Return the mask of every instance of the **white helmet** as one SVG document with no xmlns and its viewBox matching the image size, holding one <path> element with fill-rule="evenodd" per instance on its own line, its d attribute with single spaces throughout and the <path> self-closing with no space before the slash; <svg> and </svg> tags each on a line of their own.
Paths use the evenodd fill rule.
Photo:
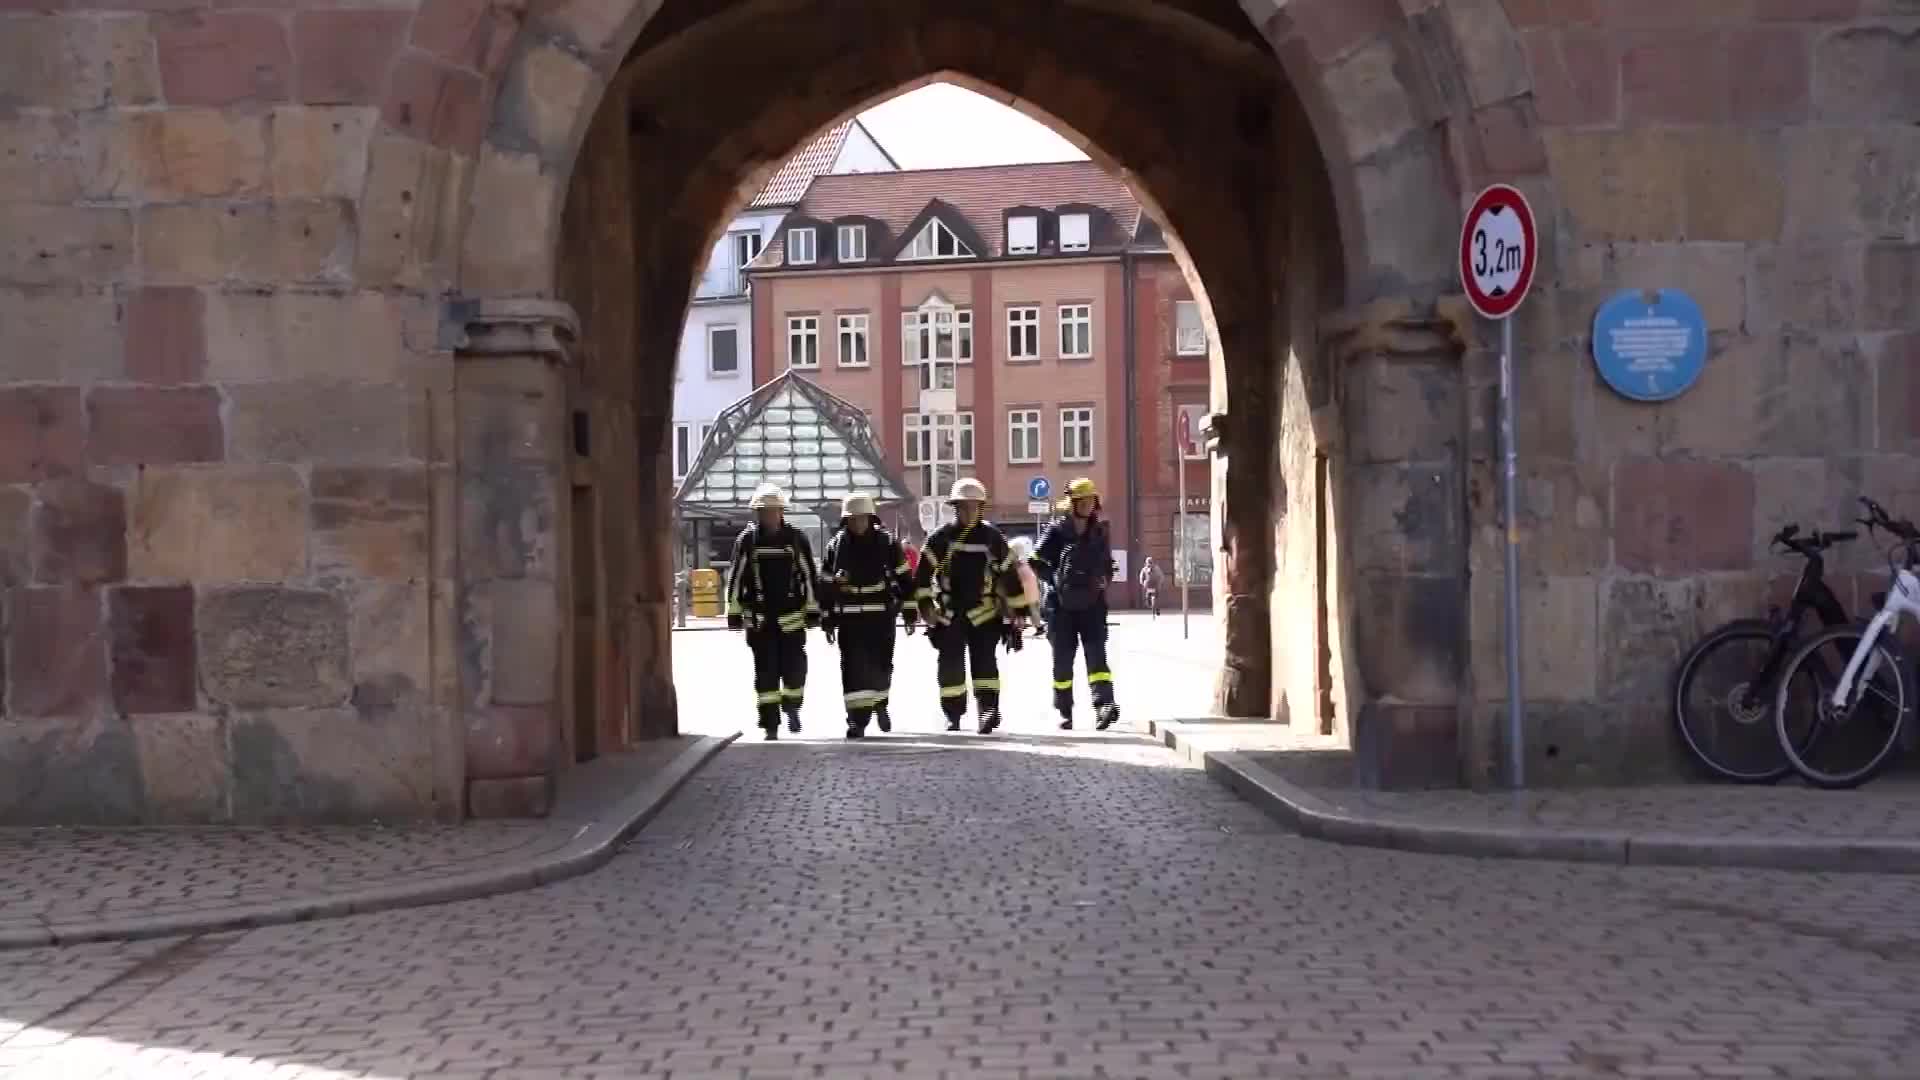
<svg viewBox="0 0 1920 1080">
<path fill-rule="evenodd" d="M 842 506 L 842 517 L 850 517 L 856 515 L 877 515 L 874 499 L 867 494 L 855 492 L 847 494 L 843 499 Z"/>
<path fill-rule="evenodd" d="M 750 509 L 758 510 L 763 508 L 784 509 L 785 505 L 783 492 L 778 485 L 771 483 L 762 483 L 755 491 L 749 503 Z"/>
<path fill-rule="evenodd" d="M 979 480 L 972 478 L 963 478 L 956 481 L 952 486 L 947 502 L 952 503 L 967 500 L 985 502 L 987 498 L 987 492 L 983 484 Z"/>
</svg>

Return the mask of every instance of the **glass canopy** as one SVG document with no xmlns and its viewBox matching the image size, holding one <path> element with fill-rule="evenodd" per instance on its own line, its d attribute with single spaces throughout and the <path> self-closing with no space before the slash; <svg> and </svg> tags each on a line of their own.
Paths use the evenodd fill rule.
<svg viewBox="0 0 1920 1080">
<path fill-rule="evenodd" d="M 782 487 L 790 508 L 836 518 L 839 500 L 851 490 L 870 494 L 879 505 L 911 500 L 903 481 L 892 473 L 873 437 L 870 420 L 859 407 L 831 393 L 790 369 L 730 406 L 718 416 L 674 497 L 678 508 L 685 517 L 745 517 L 752 494 L 759 485 L 770 482 Z"/>
</svg>

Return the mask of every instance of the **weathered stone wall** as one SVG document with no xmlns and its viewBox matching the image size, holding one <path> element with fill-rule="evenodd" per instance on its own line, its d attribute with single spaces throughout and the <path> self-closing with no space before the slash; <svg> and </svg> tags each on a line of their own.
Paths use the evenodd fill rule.
<svg viewBox="0 0 1920 1080">
<path fill-rule="evenodd" d="M 1836 529 L 1857 515 L 1856 495 L 1870 494 L 1909 515 L 1920 508 L 1920 127 L 1920 9 L 1902 2 L 1838 2 L 1747 5 L 1508 4 L 1532 81 L 1538 139 L 1507 143 L 1512 163 L 1546 162 L 1552 184 L 1527 186 L 1549 238 L 1536 288 L 1519 316 L 1517 440 L 1522 470 L 1523 677 L 1531 777 L 1546 783 L 1652 777 L 1681 763 L 1667 713 L 1672 665 L 1699 634 L 1727 618 L 1764 613 L 1763 597 L 1789 589 L 1799 562 L 1768 555 L 1766 540 L 1785 521 Z M 1645 406 L 1618 397 L 1599 380 L 1589 354 L 1592 312 L 1615 289 L 1683 288 L 1702 304 L 1712 331 L 1712 351 L 1701 383 L 1672 403 Z M 1498 731 L 1505 696 L 1495 398 L 1497 360 L 1490 331 L 1469 358 L 1473 415 L 1473 673 L 1481 732 Z M 1884 553 L 1863 542 L 1834 560 L 1844 601 L 1856 598 L 1844 572 L 1884 567 Z M 1498 740 L 1486 733 L 1475 772 L 1485 777 Z"/>
</svg>

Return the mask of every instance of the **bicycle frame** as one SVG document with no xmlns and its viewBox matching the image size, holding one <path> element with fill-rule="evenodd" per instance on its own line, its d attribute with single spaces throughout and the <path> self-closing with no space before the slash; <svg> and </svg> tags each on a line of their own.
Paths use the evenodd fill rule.
<svg viewBox="0 0 1920 1080">
<path fill-rule="evenodd" d="M 1878 671 L 1881 654 L 1874 648 L 1881 634 L 1892 628 L 1896 633 L 1905 616 L 1920 618 L 1920 579 L 1909 568 L 1899 568 L 1880 610 L 1870 621 L 1840 677 L 1830 698 L 1830 703 L 1837 711 L 1846 709 L 1857 679 L 1868 683 Z"/>
</svg>

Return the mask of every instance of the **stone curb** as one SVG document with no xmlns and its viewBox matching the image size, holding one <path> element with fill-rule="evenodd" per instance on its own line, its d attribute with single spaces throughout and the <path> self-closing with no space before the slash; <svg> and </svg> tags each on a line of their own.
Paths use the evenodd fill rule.
<svg viewBox="0 0 1920 1080">
<path fill-rule="evenodd" d="M 701 737 L 646 782 L 578 832 L 562 848 L 514 863 L 485 870 L 320 897 L 275 901 L 208 911 L 82 923 L 55 923 L 32 931 L 0 931 L 0 951 L 112 941 L 130 941 L 263 927 L 476 899 L 524 890 L 588 873 L 610 861 L 622 845 L 657 815 L 689 778 L 738 737 L 738 733 L 722 737 Z"/>
<path fill-rule="evenodd" d="M 1152 727 L 1164 743 L 1273 818 L 1307 836 L 1331 842 L 1434 854 L 1674 867 L 1737 868 L 1826 873 L 1920 874 L 1920 842 L 1842 837 L 1777 838 L 1499 826 L 1434 825 L 1400 818 L 1358 815 L 1336 808 L 1237 751 L 1199 751 L 1164 723 Z"/>
</svg>

